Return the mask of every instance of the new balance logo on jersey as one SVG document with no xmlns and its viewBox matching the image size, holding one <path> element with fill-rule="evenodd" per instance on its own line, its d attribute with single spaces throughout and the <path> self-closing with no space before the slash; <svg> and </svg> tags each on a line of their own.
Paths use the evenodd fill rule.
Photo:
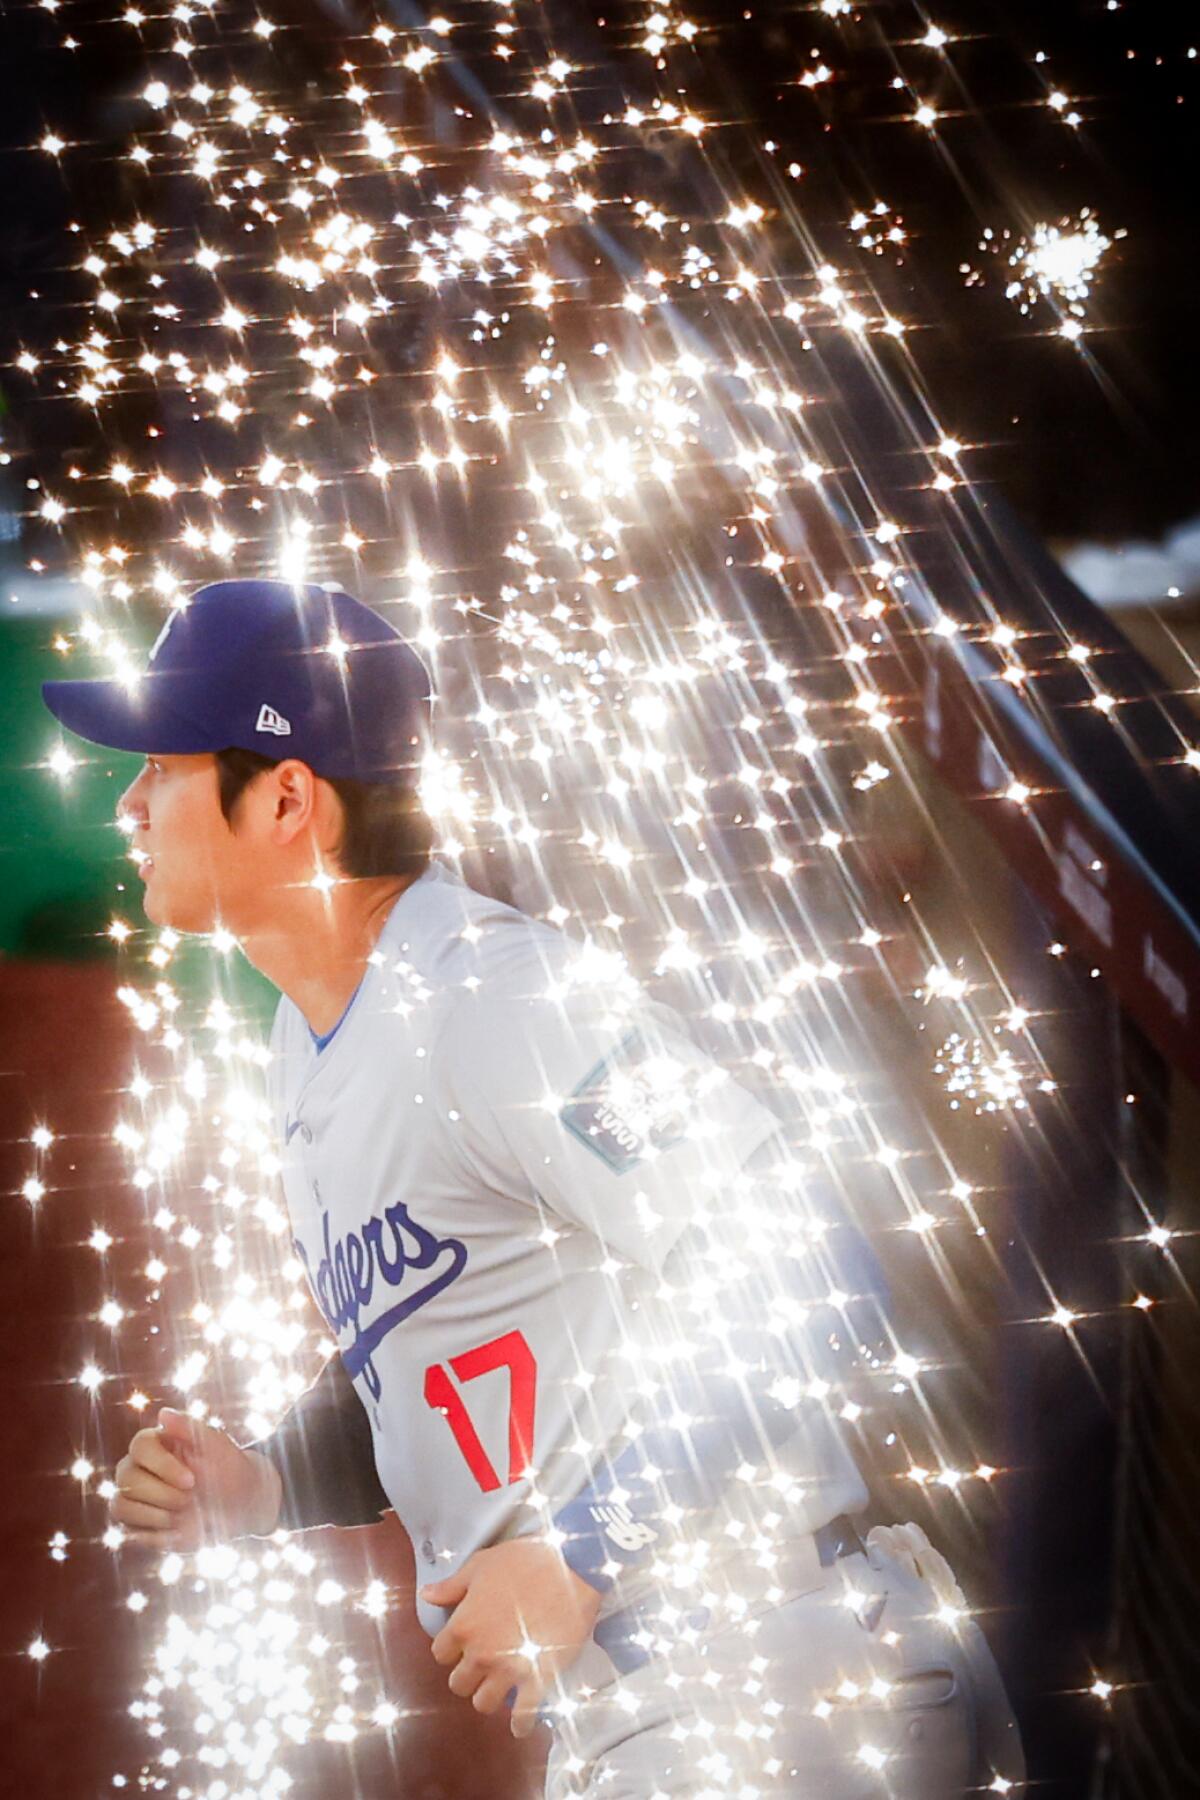
<svg viewBox="0 0 1200 1800">
<path fill-rule="evenodd" d="M 589 1508 L 593 1520 L 603 1534 L 617 1549 L 632 1555 L 647 1548 L 657 1540 L 658 1533 L 647 1524 L 635 1520 L 628 1506 L 617 1503 L 596 1504 Z"/>
<path fill-rule="evenodd" d="M 292 730 L 290 722 L 266 702 L 260 708 L 255 728 L 259 732 L 266 732 L 279 736 L 290 735 Z"/>
</svg>

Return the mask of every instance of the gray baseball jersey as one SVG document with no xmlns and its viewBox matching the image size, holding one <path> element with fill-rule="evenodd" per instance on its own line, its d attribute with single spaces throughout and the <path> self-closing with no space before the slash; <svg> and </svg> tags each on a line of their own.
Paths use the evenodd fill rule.
<svg viewBox="0 0 1200 1800">
<path fill-rule="evenodd" d="M 780 1127 L 778 1119 L 690 1041 L 676 1014 L 651 1002 L 614 962 L 467 886 L 437 864 L 400 895 L 383 929 L 363 982 L 332 1039 L 319 1051 L 299 1010 L 284 998 L 275 1019 L 269 1080 L 282 1145 L 284 1187 L 297 1251 L 371 1422 L 379 1479 L 414 1544 L 421 1580 L 450 1574 L 475 1550 L 541 1524 L 585 1485 L 602 1455 L 622 1444 L 636 1416 L 641 1354 L 671 1336 L 660 1272 L 700 1201 L 729 1190 L 744 1161 Z M 807 1439 L 804 1530 L 864 1503 L 863 1483 L 834 1433 Z M 419 1602 L 422 1624 L 436 1632 L 445 1615 Z"/>
</svg>

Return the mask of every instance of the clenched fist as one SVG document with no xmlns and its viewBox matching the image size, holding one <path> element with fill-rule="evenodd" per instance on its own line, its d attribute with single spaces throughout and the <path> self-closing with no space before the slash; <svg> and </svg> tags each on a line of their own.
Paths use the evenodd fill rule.
<svg viewBox="0 0 1200 1800">
<path fill-rule="evenodd" d="M 117 1493 L 110 1504 L 113 1518 L 133 1540 L 162 1550 L 190 1551 L 205 1543 L 221 1542 L 244 1535 L 266 1535 L 275 1529 L 281 1505 L 281 1484 L 278 1472 L 266 1457 L 238 1446 L 228 1434 L 178 1411 L 165 1408 L 159 1412 L 159 1426 L 138 1431 L 115 1471 Z"/>
<path fill-rule="evenodd" d="M 557 1676 L 575 1662 L 595 1625 L 601 1602 L 600 1594 L 569 1568 L 557 1549 L 541 1539 L 526 1536 L 508 1540 L 473 1553 L 455 1575 L 421 1588 L 423 1599 L 453 1612 L 431 1645 L 435 1662 L 450 1668 L 449 1687 L 483 1713 L 495 1712 L 514 1694 L 510 1727 L 514 1737 L 525 1737 L 535 1728 L 539 1704 Z"/>
</svg>

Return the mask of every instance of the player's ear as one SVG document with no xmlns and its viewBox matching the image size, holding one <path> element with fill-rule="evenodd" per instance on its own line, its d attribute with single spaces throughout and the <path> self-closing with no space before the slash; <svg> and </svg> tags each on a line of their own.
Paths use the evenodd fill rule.
<svg viewBox="0 0 1200 1800">
<path fill-rule="evenodd" d="M 288 845 L 312 827 L 318 808 L 318 779 L 308 765 L 296 759 L 286 759 L 270 770 L 270 797 L 272 834 L 277 842 Z"/>
</svg>

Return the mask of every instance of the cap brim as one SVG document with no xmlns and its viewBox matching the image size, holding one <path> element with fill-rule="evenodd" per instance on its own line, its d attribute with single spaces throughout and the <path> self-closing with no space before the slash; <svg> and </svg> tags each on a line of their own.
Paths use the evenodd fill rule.
<svg viewBox="0 0 1200 1800">
<path fill-rule="evenodd" d="M 212 734 L 186 720 L 167 705 L 160 686 L 156 692 L 154 676 L 146 676 L 130 689 L 117 682 L 102 680 L 59 680 L 42 683 L 42 695 L 47 708 L 62 725 L 84 740 L 111 749 L 146 754 L 200 754 L 225 747 L 213 741 Z"/>
</svg>

